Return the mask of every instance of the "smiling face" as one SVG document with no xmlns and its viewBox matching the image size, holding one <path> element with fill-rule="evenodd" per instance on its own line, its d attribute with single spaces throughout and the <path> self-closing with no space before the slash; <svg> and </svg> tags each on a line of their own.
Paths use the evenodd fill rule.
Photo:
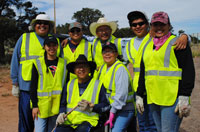
<svg viewBox="0 0 200 132">
<path fill-rule="evenodd" d="M 133 20 L 131 24 L 131 29 L 135 35 L 139 38 L 141 38 L 145 36 L 146 36 L 146 35 L 148 32 L 148 24 L 144 22 L 144 20 L 140 18 L 139 19 Z"/>
<path fill-rule="evenodd" d="M 155 33 L 155 37 L 159 38 L 164 36 L 165 35 L 169 33 L 167 32 L 169 32 L 171 28 L 169 24 L 165 24 L 160 22 L 154 22 L 156 23 L 152 23 L 151 26 L 152 32 Z"/>
<path fill-rule="evenodd" d="M 88 80 L 89 77 L 90 79 L 89 75 L 90 71 L 90 68 L 88 64 L 76 64 L 74 69 L 74 73 L 77 75 L 79 81 L 84 82 Z"/>
<path fill-rule="evenodd" d="M 44 47 L 44 48 L 47 54 L 47 58 L 50 60 L 55 58 L 57 53 L 58 45 L 51 42 L 51 43 L 47 45 L 46 43 Z"/>
<path fill-rule="evenodd" d="M 111 36 L 112 30 L 109 26 L 105 25 L 101 26 L 96 29 L 96 34 L 99 39 L 104 42 L 108 40 Z"/>
<path fill-rule="evenodd" d="M 39 36 L 43 36 L 42 37 L 47 35 L 49 31 L 50 25 L 49 27 L 49 22 L 48 21 L 38 20 L 40 21 L 36 21 L 35 27 L 35 31 Z"/>
<path fill-rule="evenodd" d="M 69 33 L 71 40 L 76 42 L 81 40 L 83 35 L 82 29 L 75 27 L 71 29 L 70 29 Z"/>
<path fill-rule="evenodd" d="M 118 55 L 118 53 L 114 51 L 114 50 L 110 48 L 105 48 L 107 49 L 104 49 L 102 53 L 104 61 L 107 65 L 107 67 L 108 67 L 112 66 L 115 62 Z"/>
</svg>

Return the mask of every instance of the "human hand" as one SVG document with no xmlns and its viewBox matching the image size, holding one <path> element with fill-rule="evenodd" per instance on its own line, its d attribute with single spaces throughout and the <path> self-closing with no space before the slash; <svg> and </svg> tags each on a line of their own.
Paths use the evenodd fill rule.
<svg viewBox="0 0 200 132">
<path fill-rule="evenodd" d="M 113 122 L 115 115 L 114 113 L 110 112 L 109 119 L 105 122 L 104 126 L 108 125 L 109 123 L 111 129 L 114 125 Z"/>
<path fill-rule="evenodd" d="M 61 43 L 62 48 L 66 47 L 67 44 L 69 40 L 68 39 L 64 39 Z"/>
<path fill-rule="evenodd" d="M 57 118 L 56 121 L 56 125 L 59 125 L 64 123 L 67 119 L 66 115 L 63 111 L 63 113 L 60 113 Z"/>
<path fill-rule="evenodd" d="M 141 96 L 136 95 L 136 107 L 138 111 L 141 115 L 143 114 L 144 110 L 143 98 L 139 97 Z"/>
<path fill-rule="evenodd" d="M 78 104 L 78 108 L 82 111 L 92 112 L 94 106 L 95 105 L 90 102 L 86 100 L 81 100 Z"/>
<path fill-rule="evenodd" d="M 12 95 L 16 97 L 19 97 L 20 89 L 19 91 L 19 87 L 16 83 L 16 85 L 12 85 Z"/>
<path fill-rule="evenodd" d="M 38 120 L 38 113 L 40 116 L 40 113 L 39 108 L 33 108 L 32 111 L 32 116 L 34 121 L 36 117 L 36 120 Z"/>
<path fill-rule="evenodd" d="M 178 38 L 174 43 L 173 45 L 176 45 L 175 50 L 181 50 L 186 48 L 188 40 L 188 38 L 186 34 L 183 34 L 179 37 Z"/>
<path fill-rule="evenodd" d="M 191 105 L 189 103 L 189 97 L 187 96 L 179 96 L 178 98 L 178 102 L 175 109 L 175 113 L 178 113 L 180 118 L 189 116 L 191 108 Z"/>
</svg>

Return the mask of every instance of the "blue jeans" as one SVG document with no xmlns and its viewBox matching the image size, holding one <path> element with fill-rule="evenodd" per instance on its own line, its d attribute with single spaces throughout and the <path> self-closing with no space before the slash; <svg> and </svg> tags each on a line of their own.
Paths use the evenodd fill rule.
<svg viewBox="0 0 200 132">
<path fill-rule="evenodd" d="M 34 128 L 34 122 L 32 116 L 32 109 L 30 107 L 30 95 L 28 91 L 24 91 L 20 90 L 19 103 L 18 110 L 19 108 L 19 118 L 18 131 L 21 132 L 33 132 Z"/>
<path fill-rule="evenodd" d="M 135 117 L 134 115 L 135 111 L 133 110 L 122 110 L 124 111 L 119 111 L 116 113 L 114 125 L 112 129 L 112 132 L 124 132 L 126 131 L 129 124 L 133 117 Z"/>
<path fill-rule="evenodd" d="M 55 126 L 57 117 L 57 116 L 58 115 L 46 118 L 39 118 L 39 116 L 37 121 L 35 118 L 35 122 L 34 120 L 35 124 L 35 132 L 51 132 Z"/>
<path fill-rule="evenodd" d="M 157 132 L 157 129 L 153 119 L 152 112 L 151 113 L 150 108 L 148 104 L 147 103 L 147 99 L 148 98 L 144 97 L 144 111 L 142 115 L 138 112 L 137 113 L 138 120 L 139 126 L 139 131 L 142 132 Z"/>
<path fill-rule="evenodd" d="M 174 111 L 177 104 L 177 99 L 175 103 L 175 104 L 171 106 L 162 106 L 154 104 L 150 104 L 150 108 L 152 112 L 153 117 L 156 125 L 157 129 L 158 132 L 178 132 L 182 119 L 183 118 L 179 118 L 178 113 L 177 115 Z"/>
<path fill-rule="evenodd" d="M 75 129 L 70 126 L 66 125 L 61 125 L 56 128 L 55 132 L 89 132 L 92 126 L 90 123 L 85 121 L 85 122 L 82 123 L 78 125 Z"/>
</svg>

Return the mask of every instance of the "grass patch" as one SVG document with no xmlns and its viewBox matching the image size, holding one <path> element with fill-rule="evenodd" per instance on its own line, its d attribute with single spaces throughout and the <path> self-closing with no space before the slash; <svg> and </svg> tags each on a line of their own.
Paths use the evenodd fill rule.
<svg viewBox="0 0 200 132">
<path fill-rule="evenodd" d="M 191 44 L 192 56 L 195 57 L 199 57 L 200 55 L 200 44 Z"/>
</svg>

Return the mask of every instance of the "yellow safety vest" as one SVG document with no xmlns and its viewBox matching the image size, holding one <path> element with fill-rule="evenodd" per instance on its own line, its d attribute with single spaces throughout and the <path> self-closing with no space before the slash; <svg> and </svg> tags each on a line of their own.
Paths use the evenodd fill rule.
<svg viewBox="0 0 200 132">
<path fill-rule="evenodd" d="M 39 74 L 38 81 L 37 98 L 38 96 L 38 106 L 40 113 L 38 116 L 41 118 L 46 118 L 52 116 L 53 116 L 59 113 L 60 103 L 61 96 L 62 90 L 66 80 L 66 66 L 67 62 L 63 58 L 59 58 L 55 74 L 53 77 L 51 70 L 48 68 L 49 73 L 45 72 L 47 71 L 47 68 L 45 62 L 44 57 L 40 57 L 34 61 L 34 63 Z"/>
<path fill-rule="evenodd" d="M 22 38 L 21 53 L 20 64 L 22 64 L 22 77 L 24 81 L 30 81 L 31 79 L 32 70 L 33 60 L 41 56 L 44 56 L 44 53 L 45 51 L 39 41 L 34 31 L 30 33 L 24 33 Z M 58 57 L 60 54 L 60 45 L 58 45 L 57 55 Z M 58 40 L 58 44 L 59 44 L 59 39 L 56 40 Z"/>
<path fill-rule="evenodd" d="M 176 100 L 178 92 L 179 84 L 179 80 L 183 79 L 182 78 L 182 71 L 183 70 L 178 67 L 178 63 L 174 52 L 174 46 L 172 46 L 176 39 L 175 35 L 171 35 L 168 39 L 162 46 L 159 50 L 153 50 L 153 40 L 148 44 L 146 44 L 144 48 L 143 59 L 145 67 L 145 83 L 147 95 L 147 103 L 150 104 L 154 103 L 155 104 L 165 106 L 170 106 L 174 104 Z"/>
<path fill-rule="evenodd" d="M 100 91 L 102 84 L 99 80 L 93 79 L 90 82 L 82 95 L 80 97 L 79 92 L 78 79 L 72 79 L 74 80 L 70 80 L 67 85 L 67 112 L 68 112 L 73 108 L 76 106 L 77 106 L 78 102 L 84 99 L 92 103 L 93 104 L 98 104 L 99 102 L 99 97 Z M 78 108 L 76 108 L 72 113 L 68 115 L 67 120 L 65 123 L 67 125 L 72 125 L 73 128 L 77 127 L 76 125 L 80 124 L 85 121 L 89 122 L 92 126 L 96 126 L 98 123 L 99 116 L 97 113 L 93 112 L 88 112 L 82 111 Z M 74 125 L 76 126 L 73 126 Z"/>
<path fill-rule="evenodd" d="M 128 90 L 128 96 L 127 103 L 130 102 L 134 102 L 134 97 L 133 99 L 134 91 L 132 85 L 132 80 L 130 74 L 128 70 L 122 63 L 123 62 L 121 62 L 117 60 L 110 68 L 107 72 L 107 66 L 106 64 L 102 65 L 99 71 L 98 72 L 98 79 L 102 81 L 104 86 L 105 86 L 108 100 L 109 100 L 110 104 L 112 104 L 114 102 L 113 97 L 114 97 L 116 92 L 115 77 L 116 71 L 119 69 L 117 68 L 123 67 L 125 68 L 128 74 L 130 80 L 130 84 Z"/>
<path fill-rule="evenodd" d="M 96 38 L 95 40 L 94 38 L 92 49 L 93 59 L 96 63 L 97 64 L 97 68 L 99 68 L 102 64 L 103 66 L 104 62 L 102 54 L 102 45 L 100 40 L 98 39 L 100 38 Z M 112 35 L 111 38 L 110 42 L 113 43 L 114 43 L 118 50 L 118 54 L 121 55 L 122 55 L 122 49 L 121 42 L 121 38 L 117 38 Z"/>
<path fill-rule="evenodd" d="M 67 61 L 67 63 L 75 62 L 78 57 L 80 54 L 84 54 L 88 60 L 88 61 L 92 61 L 92 53 L 91 49 L 92 51 L 91 47 L 92 47 L 90 43 L 91 42 L 86 41 L 88 40 L 82 39 L 81 41 L 74 52 L 72 52 L 69 46 L 69 44 L 66 44 L 68 45 L 64 48 L 63 49 L 64 60 L 65 58 Z M 70 79 L 74 79 L 78 77 L 75 74 L 71 73 L 70 74 Z"/>
<path fill-rule="evenodd" d="M 129 61 L 129 62 L 133 64 L 133 70 L 134 74 L 133 81 L 133 87 L 136 93 L 137 90 L 139 78 L 140 72 L 140 64 L 142 56 L 144 45 L 150 41 L 151 39 L 149 34 L 147 34 L 143 40 L 138 50 L 134 47 L 134 41 L 136 37 L 133 38 L 127 43 L 126 48 L 127 57 Z"/>
</svg>

